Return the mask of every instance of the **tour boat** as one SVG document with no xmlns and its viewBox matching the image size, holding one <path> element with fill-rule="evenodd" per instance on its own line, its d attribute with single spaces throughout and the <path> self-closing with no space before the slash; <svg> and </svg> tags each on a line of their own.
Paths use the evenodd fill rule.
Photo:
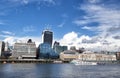
<svg viewBox="0 0 120 78">
<path fill-rule="evenodd" d="M 77 59 L 79 60 L 72 60 L 70 63 L 77 65 L 97 65 L 97 62 L 90 62 L 84 61 Z"/>
</svg>

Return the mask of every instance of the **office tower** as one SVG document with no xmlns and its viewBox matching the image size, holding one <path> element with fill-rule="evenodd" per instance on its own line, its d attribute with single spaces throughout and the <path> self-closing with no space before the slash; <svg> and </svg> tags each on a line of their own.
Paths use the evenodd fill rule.
<svg viewBox="0 0 120 78">
<path fill-rule="evenodd" d="M 52 46 L 53 36 L 53 32 L 49 30 L 44 30 L 42 33 L 43 44 L 44 43 L 50 44 L 50 46 Z"/>
<path fill-rule="evenodd" d="M 3 41 L 0 41 L 0 55 L 1 57 L 3 50 L 4 52 L 5 44 Z"/>
<path fill-rule="evenodd" d="M 6 41 L 4 51 L 9 51 L 9 43 L 7 42 Z"/>
</svg>

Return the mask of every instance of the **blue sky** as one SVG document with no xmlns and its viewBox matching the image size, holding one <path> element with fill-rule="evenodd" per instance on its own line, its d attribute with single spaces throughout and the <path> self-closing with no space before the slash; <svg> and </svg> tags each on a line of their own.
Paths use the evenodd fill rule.
<svg viewBox="0 0 120 78">
<path fill-rule="evenodd" d="M 115 51 L 117 48 L 117 51 L 120 50 L 120 44 L 119 46 L 120 40 L 120 7 L 120 1 L 118 0 L 0 0 L 0 40 L 2 40 L 11 44 L 12 44 L 17 41 L 25 41 L 29 38 L 36 42 L 37 46 L 41 41 L 41 35 L 42 31 L 46 28 L 50 28 L 54 33 L 54 40 L 60 41 L 61 45 L 75 46 L 79 48 L 80 47 L 84 47 L 89 49 L 90 50 L 107 50 L 107 48 L 112 48 L 109 50 Z"/>
</svg>

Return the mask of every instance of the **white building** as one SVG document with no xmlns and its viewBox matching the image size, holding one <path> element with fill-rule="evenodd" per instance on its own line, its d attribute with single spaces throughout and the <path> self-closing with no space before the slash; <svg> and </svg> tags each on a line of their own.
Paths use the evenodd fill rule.
<svg viewBox="0 0 120 78">
<path fill-rule="evenodd" d="M 31 43 L 15 43 L 13 47 L 12 57 L 17 58 L 36 58 L 36 44 L 33 42 L 29 42 Z"/>
<path fill-rule="evenodd" d="M 116 60 L 116 55 L 112 54 L 102 54 L 90 52 L 84 52 L 86 53 L 79 54 L 78 59 L 84 60 L 87 61 L 116 61 L 117 59 Z"/>
<path fill-rule="evenodd" d="M 70 61 L 78 58 L 78 53 L 75 51 L 71 50 L 67 50 L 60 53 L 60 59 L 64 61 Z"/>
</svg>

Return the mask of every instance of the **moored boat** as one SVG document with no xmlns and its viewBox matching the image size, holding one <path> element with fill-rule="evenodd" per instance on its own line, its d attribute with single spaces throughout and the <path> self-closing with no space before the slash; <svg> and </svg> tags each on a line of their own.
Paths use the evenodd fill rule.
<svg viewBox="0 0 120 78">
<path fill-rule="evenodd" d="M 97 62 L 90 62 L 84 61 L 77 59 L 79 60 L 72 60 L 70 63 L 77 65 L 97 65 Z"/>
</svg>

